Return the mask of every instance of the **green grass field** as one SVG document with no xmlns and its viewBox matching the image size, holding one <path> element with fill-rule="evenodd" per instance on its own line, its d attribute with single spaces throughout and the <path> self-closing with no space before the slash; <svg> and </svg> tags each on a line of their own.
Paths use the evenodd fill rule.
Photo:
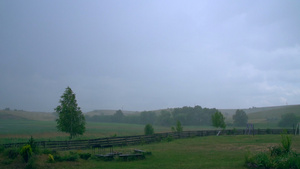
<svg viewBox="0 0 300 169">
<path fill-rule="evenodd" d="M 65 133 L 58 132 L 56 128 L 56 121 L 40 121 L 21 119 L 0 119 L 0 144 L 10 143 L 25 142 L 32 136 L 35 140 L 39 141 L 50 140 L 69 140 L 69 135 Z M 87 122 L 86 127 L 86 132 L 81 136 L 76 137 L 75 139 L 87 139 L 107 137 L 116 136 L 121 136 L 144 135 L 144 125 L 132 124 L 111 123 L 107 123 Z M 205 127 L 195 126 L 184 126 L 184 131 L 193 130 L 214 129 L 210 126 Z M 155 133 L 162 132 L 170 132 L 172 128 L 168 127 L 158 126 L 154 126 Z"/>
<path fill-rule="evenodd" d="M 244 168 L 244 157 L 248 151 L 253 152 L 264 151 L 268 150 L 268 147 L 278 145 L 280 142 L 280 135 L 263 135 L 258 136 L 217 136 L 199 137 L 175 140 L 171 142 L 164 142 L 142 145 L 138 145 L 126 147 L 115 147 L 114 151 L 122 152 L 124 153 L 132 151 L 134 149 L 139 149 L 152 152 L 152 155 L 147 155 L 145 160 L 127 161 L 98 161 L 90 159 L 86 160 L 79 159 L 77 162 L 62 162 L 48 163 L 47 161 L 48 155 L 39 155 L 35 157 L 36 159 L 35 166 L 38 168 L 82 168 L 87 169 L 92 168 L 117 169 L 121 168 L 140 169 L 140 168 L 147 169 L 159 168 L 166 169 L 195 169 L 200 168 L 213 169 L 217 168 L 224 169 L 240 169 Z M 0 168 L 22 168 L 26 166 L 19 155 L 11 164 L 6 164 L 7 159 L 3 157 L 3 154 L 0 154 Z M 292 149 L 296 150 L 300 150 L 300 136 L 292 136 Z M 90 152 L 89 153 L 94 154 L 94 150 L 77 150 L 77 152 L 84 153 Z M 62 154 L 67 152 L 59 152 Z"/>
</svg>

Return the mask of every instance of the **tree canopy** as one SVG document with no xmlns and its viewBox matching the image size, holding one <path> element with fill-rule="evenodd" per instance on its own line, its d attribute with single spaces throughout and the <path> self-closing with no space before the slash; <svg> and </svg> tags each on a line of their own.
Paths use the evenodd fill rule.
<svg viewBox="0 0 300 169">
<path fill-rule="evenodd" d="M 234 120 L 233 124 L 236 126 L 246 126 L 248 121 L 248 117 L 244 110 L 238 110 L 240 109 L 236 110 L 236 112 L 233 116 L 233 120 Z"/>
<path fill-rule="evenodd" d="M 212 116 L 212 125 L 217 128 L 220 128 L 218 127 L 225 129 L 226 127 L 225 121 L 225 117 L 223 115 L 220 111 L 216 111 Z"/>
<path fill-rule="evenodd" d="M 292 126 L 297 124 L 299 122 L 297 116 L 293 113 L 286 113 L 288 114 L 283 114 L 281 117 L 281 119 L 278 124 L 280 127 L 292 127 Z"/>
<path fill-rule="evenodd" d="M 82 135 L 85 131 L 85 118 L 82 112 L 78 106 L 76 100 L 75 95 L 71 89 L 70 87 L 67 87 L 60 100 L 60 105 L 55 108 L 55 110 L 58 114 L 58 119 L 56 119 L 57 125 L 57 129 L 60 131 L 65 132 L 70 134 L 70 139 L 71 139 L 77 135 Z"/>
<path fill-rule="evenodd" d="M 144 134 L 146 135 L 150 135 L 154 134 L 154 129 L 151 124 L 147 124 L 144 129 Z"/>
</svg>

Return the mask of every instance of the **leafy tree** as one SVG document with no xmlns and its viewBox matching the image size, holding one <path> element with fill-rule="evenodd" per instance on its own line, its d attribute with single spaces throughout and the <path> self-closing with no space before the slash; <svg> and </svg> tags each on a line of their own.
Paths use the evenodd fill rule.
<svg viewBox="0 0 300 169">
<path fill-rule="evenodd" d="M 67 87 L 59 102 L 60 102 L 60 105 L 55 108 L 55 110 L 58 114 L 59 118 L 57 120 L 56 118 L 57 125 L 57 129 L 60 131 L 65 132 L 70 134 L 70 139 L 78 135 L 82 135 L 85 131 L 85 118 L 82 112 L 78 106 L 76 100 L 75 95 L 71 89 L 70 87 Z"/>
<path fill-rule="evenodd" d="M 141 111 L 140 117 L 141 123 L 144 124 L 154 124 L 154 121 L 155 123 L 157 117 L 156 116 L 155 112 L 151 111 L 143 111 L 142 113 Z"/>
<path fill-rule="evenodd" d="M 248 119 L 248 117 L 244 110 L 238 110 L 240 109 L 236 110 L 236 112 L 233 116 L 233 120 L 234 120 L 233 124 L 236 126 L 243 126 L 247 125 Z"/>
<path fill-rule="evenodd" d="M 151 124 L 147 124 L 144 129 L 145 136 L 146 135 L 150 135 L 154 134 L 154 130 Z"/>
<path fill-rule="evenodd" d="M 171 126 L 173 121 L 172 122 L 171 113 L 169 111 L 163 110 L 159 113 L 161 114 L 159 115 L 157 120 L 157 124 L 163 126 Z"/>
<path fill-rule="evenodd" d="M 293 113 L 286 113 L 288 114 L 283 114 L 281 117 L 281 119 L 278 124 L 280 127 L 290 127 L 294 125 L 292 124 L 297 124 L 298 122 L 297 116 Z"/>
<path fill-rule="evenodd" d="M 178 132 L 182 132 L 183 130 L 183 128 L 180 121 L 178 120 L 177 119 L 176 128 L 177 133 Z"/>
<path fill-rule="evenodd" d="M 212 123 L 214 127 L 219 128 L 219 127 L 225 129 L 226 127 L 225 121 L 225 117 L 223 115 L 220 111 L 217 111 L 212 115 L 211 120 L 212 118 Z"/>
<path fill-rule="evenodd" d="M 121 110 L 117 110 L 115 114 L 114 114 L 112 118 L 113 118 L 113 122 L 122 122 L 124 118 L 124 115 L 122 111 Z"/>
</svg>

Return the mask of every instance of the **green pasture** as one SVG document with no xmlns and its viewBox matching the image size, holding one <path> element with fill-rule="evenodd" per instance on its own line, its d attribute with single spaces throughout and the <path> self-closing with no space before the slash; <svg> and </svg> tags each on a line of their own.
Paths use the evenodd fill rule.
<svg viewBox="0 0 300 169">
<path fill-rule="evenodd" d="M 35 140 L 39 141 L 52 140 L 68 140 L 69 138 L 67 133 L 57 131 L 55 121 L 38 121 L 22 119 L 0 119 L 0 144 L 11 143 L 24 142 L 28 140 L 32 135 Z M 108 137 L 117 136 L 121 136 L 144 135 L 144 125 L 134 124 L 109 123 L 86 122 L 86 132 L 81 136 L 76 137 L 75 139 L 87 139 Z M 193 130 L 214 129 L 210 126 L 205 127 L 195 126 L 184 126 L 184 131 Z M 155 133 L 162 132 L 170 132 L 172 127 L 154 126 Z"/>
<path fill-rule="evenodd" d="M 147 155 L 145 160 L 121 161 L 116 160 L 112 161 L 98 161 L 94 159 L 85 160 L 81 159 L 75 162 L 63 162 L 47 163 L 48 155 L 36 155 L 35 166 L 37 168 L 82 168 L 87 169 L 92 168 L 115 169 L 123 168 L 138 169 L 142 168 L 147 169 L 159 168 L 166 169 L 193 169 L 204 168 L 208 169 L 212 168 L 229 169 L 233 168 L 238 169 L 243 169 L 244 159 L 247 152 L 253 153 L 263 151 L 267 151 L 269 147 L 274 146 L 279 144 L 281 139 L 280 135 L 270 135 L 248 136 L 242 135 L 244 136 L 217 136 L 199 137 L 184 139 L 174 140 L 170 142 L 164 141 L 157 143 L 148 144 L 123 147 L 115 147 L 114 151 L 126 153 L 131 152 L 135 149 L 139 149 L 152 152 L 152 155 Z M 23 168 L 25 165 L 20 156 L 11 163 L 7 164 L 6 159 L 3 154 L 0 154 L 0 168 Z M 292 136 L 292 148 L 298 152 L 300 149 L 300 136 Z M 90 150 L 77 150 L 72 152 L 85 153 L 90 153 L 94 156 L 94 152 L 91 148 Z M 69 152 L 58 152 L 65 155 Z"/>
<path fill-rule="evenodd" d="M 11 143 L 24 142 L 28 140 L 31 136 L 38 141 L 45 141 L 52 140 L 50 141 L 59 140 L 69 140 L 69 134 L 57 131 L 55 121 L 40 121 L 21 119 L 0 119 L 0 144 Z M 117 136 L 121 136 L 144 135 L 144 125 L 134 124 L 111 123 L 86 122 L 86 132 L 81 136 L 76 137 L 75 139 L 88 139 L 108 137 Z M 216 129 L 211 126 L 183 126 L 183 131 L 194 131 L 199 130 Z M 276 123 L 254 123 L 255 130 L 256 129 L 278 128 Z M 164 132 L 170 132 L 172 127 L 153 126 L 155 133 Z M 233 127 L 228 126 L 227 129 L 232 129 Z M 243 129 L 246 127 L 241 127 L 238 129 Z"/>
</svg>

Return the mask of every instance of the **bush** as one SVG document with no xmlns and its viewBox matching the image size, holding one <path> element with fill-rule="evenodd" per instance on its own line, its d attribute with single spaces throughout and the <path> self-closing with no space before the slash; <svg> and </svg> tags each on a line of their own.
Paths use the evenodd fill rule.
<svg viewBox="0 0 300 169">
<path fill-rule="evenodd" d="M 51 150 L 47 149 L 43 149 L 42 152 L 42 154 L 51 154 L 53 152 Z"/>
<path fill-rule="evenodd" d="M 276 146 L 274 147 L 270 147 L 269 149 L 271 157 L 272 156 L 280 156 L 284 154 L 284 149 L 283 151 L 282 147 Z"/>
<path fill-rule="evenodd" d="M 19 154 L 19 149 L 15 148 L 9 148 L 5 150 L 4 153 L 7 157 L 11 159 L 15 159 Z"/>
<path fill-rule="evenodd" d="M 246 166 L 249 168 L 272 168 L 273 166 L 271 161 L 266 153 L 262 153 L 263 152 L 256 154 L 256 155 L 249 158 L 248 156 L 246 159 Z"/>
<path fill-rule="evenodd" d="M 0 145 L 0 153 L 4 152 L 5 149 L 3 145 Z"/>
<path fill-rule="evenodd" d="M 154 130 L 151 124 L 147 124 L 144 129 L 144 134 L 146 135 L 150 135 L 154 134 Z"/>
<path fill-rule="evenodd" d="M 281 134 L 281 145 L 274 147 L 269 148 L 269 152 L 263 152 L 253 155 L 247 154 L 245 160 L 245 166 L 249 168 L 268 168 L 281 169 L 285 169 L 296 168 L 294 169 L 300 168 L 300 157 L 298 153 L 292 152 L 291 147 L 291 138 L 285 132 Z"/>
<path fill-rule="evenodd" d="M 164 138 L 163 141 L 170 142 L 174 140 L 173 136 L 169 135 L 167 136 L 169 137 Z"/>
<path fill-rule="evenodd" d="M 82 159 L 85 159 L 86 160 L 90 158 L 91 156 L 91 154 L 89 153 L 82 153 L 78 155 L 80 156 L 79 157 Z"/>
<path fill-rule="evenodd" d="M 60 162 L 64 161 L 64 158 L 62 157 L 58 154 L 57 154 L 52 157 L 54 157 L 54 161 L 56 161 Z"/>
<path fill-rule="evenodd" d="M 31 146 L 32 152 L 37 153 L 39 152 L 38 148 L 35 141 L 32 136 L 31 137 L 28 141 L 27 144 Z"/>
<path fill-rule="evenodd" d="M 20 152 L 20 154 L 23 158 L 26 163 L 27 163 L 32 154 L 32 150 L 30 145 L 27 145 L 23 146 Z"/>
<path fill-rule="evenodd" d="M 79 155 L 75 152 L 70 151 L 68 155 L 64 155 L 63 157 L 58 154 L 54 155 L 53 158 L 54 156 L 54 161 L 62 162 L 65 161 L 77 161 L 79 157 Z"/>
<path fill-rule="evenodd" d="M 34 169 L 38 168 L 38 167 L 35 162 L 37 160 L 34 158 L 30 158 L 30 159 L 27 164 L 26 163 L 25 169 Z"/>
<path fill-rule="evenodd" d="M 286 153 L 289 153 L 291 150 L 291 140 L 290 136 L 287 135 L 285 130 L 281 135 L 281 143 L 283 148 Z"/>
<path fill-rule="evenodd" d="M 53 155 L 49 154 L 48 157 L 48 162 L 53 163 L 55 161 Z"/>
</svg>

